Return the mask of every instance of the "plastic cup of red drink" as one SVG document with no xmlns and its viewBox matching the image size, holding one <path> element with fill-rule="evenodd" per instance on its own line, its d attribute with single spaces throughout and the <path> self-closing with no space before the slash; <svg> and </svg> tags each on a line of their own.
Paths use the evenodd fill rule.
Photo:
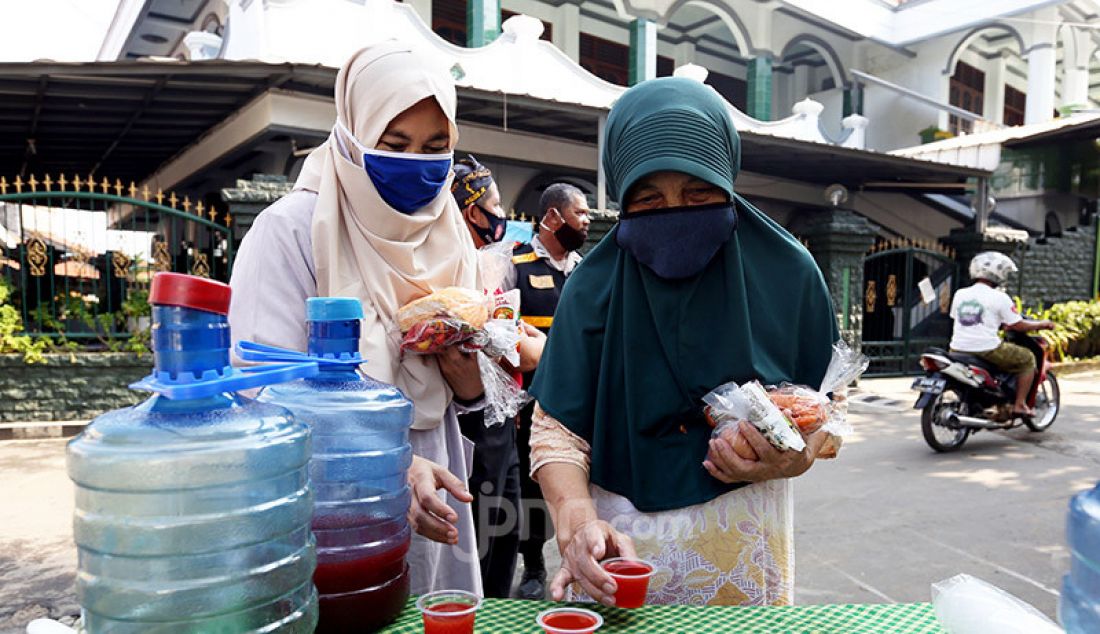
<svg viewBox="0 0 1100 634">
<path fill-rule="evenodd" d="M 602 616 L 592 611 L 580 608 L 564 607 L 543 611 L 537 615 L 537 624 L 544 630 L 545 634 L 591 634 L 600 628 L 604 622 Z"/>
<path fill-rule="evenodd" d="M 421 596 L 416 603 L 422 615 L 425 634 L 473 634 L 476 612 L 481 604 L 481 598 L 472 593 L 456 590 L 443 590 Z"/>
<path fill-rule="evenodd" d="M 614 596 L 616 607 L 625 608 L 636 608 L 644 605 L 650 579 L 655 571 L 654 565 L 644 560 L 617 557 L 601 562 L 601 567 L 616 581 L 617 589 Z"/>
</svg>

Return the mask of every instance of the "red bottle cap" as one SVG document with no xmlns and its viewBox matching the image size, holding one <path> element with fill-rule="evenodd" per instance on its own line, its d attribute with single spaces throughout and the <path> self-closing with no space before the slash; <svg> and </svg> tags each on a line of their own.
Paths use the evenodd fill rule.
<svg viewBox="0 0 1100 634">
<path fill-rule="evenodd" d="M 229 285 L 213 280 L 177 273 L 161 272 L 154 275 L 150 293 L 150 304 L 191 308 L 228 316 L 231 293 L 231 289 Z"/>
</svg>

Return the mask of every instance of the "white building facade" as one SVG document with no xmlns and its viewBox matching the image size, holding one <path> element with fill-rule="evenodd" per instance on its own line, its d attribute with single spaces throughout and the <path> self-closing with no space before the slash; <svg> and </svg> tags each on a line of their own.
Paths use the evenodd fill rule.
<svg viewBox="0 0 1100 634">
<path fill-rule="evenodd" d="M 638 79 L 672 74 L 679 65 L 694 64 L 709 70 L 707 81 L 738 109 L 759 121 L 788 118 L 795 104 L 807 98 L 822 104 L 821 131 L 826 140 L 842 142 L 850 132 L 841 122 L 853 113 L 873 121 L 866 131 L 866 148 L 887 151 L 918 144 L 924 130 L 925 140 L 1000 126 L 1042 122 L 1054 117 L 1058 109 L 1091 108 L 1100 104 L 1100 65 L 1096 56 L 1100 40 L 1100 5 L 1094 0 L 687 0 L 408 0 L 403 3 L 375 0 L 124 0 L 100 53 L 101 60 L 155 55 L 337 64 L 341 56 L 373 33 L 369 26 L 396 4 L 406 4 L 426 28 L 455 46 L 479 48 L 499 37 L 503 20 L 520 13 L 542 21 L 541 38 L 552 43 L 568 59 L 617 87 Z M 547 92 L 601 92 L 581 77 L 530 77 Z M 316 51 L 317 36 L 329 43 L 328 50 Z"/>
</svg>

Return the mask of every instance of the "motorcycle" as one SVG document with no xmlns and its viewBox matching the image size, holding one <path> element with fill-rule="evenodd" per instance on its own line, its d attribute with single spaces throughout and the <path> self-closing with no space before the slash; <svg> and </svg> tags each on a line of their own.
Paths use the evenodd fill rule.
<svg viewBox="0 0 1100 634">
<path fill-rule="evenodd" d="M 1047 341 L 1010 330 L 1006 335 L 1006 340 L 1026 348 L 1036 356 L 1037 374 L 1026 402 L 1034 411 L 1034 417 L 1013 416 L 1017 379 L 977 356 L 935 348 L 927 348 L 919 361 L 926 375 L 915 380 L 911 388 L 921 392 L 913 408 L 921 410 L 921 430 L 926 443 L 937 452 L 958 451 L 972 434 L 982 430 L 1008 430 L 1025 425 L 1033 432 L 1043 432 L 1052 425 L 1060 409 L 1060 393 L 1057 380 L 1051 369 L 1051 356 Z"/>
</svg>

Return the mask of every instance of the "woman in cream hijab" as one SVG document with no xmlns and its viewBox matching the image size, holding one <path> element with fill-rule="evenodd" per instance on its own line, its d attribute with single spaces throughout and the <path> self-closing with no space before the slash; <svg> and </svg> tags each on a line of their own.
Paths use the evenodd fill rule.
<svg viewBox="0 0 1100 634">
<path fill-rule="evenodd" d="M 460 433 L 455 413 L 475 406 L 483 394 L 476 361 L 453 348 L 437 356 L 400 355 L 396 314 L 400 306 L 442 287 L 477 287 L 476 254 L 450 190 L 452 153 L 458 137 L 455 121 L 456 95 L 452 78 L 405 45 L 391 40 L 355 52 L 338 74 L 335 90 L 337 121 L 328 140 L 309 155 L 293 191 L 260 214 L 242 244 L 232 276 L 233 297 L 230 316 L 233 337 L 300 350 L 306 350 L 305 298 L 316 296 L 349 296 L 361 298 L 365 315 L 360 348 L 372 377 L 398 386 L 416 405 L 411 441 L 416 458 L 408 473 L 413 496 L 410 520 L 417 533 L 408 557 L 413 593 L 420 594 L 448 587 L 482 593 L 474 529 L 466 487 L 473 446 Z"/>
</svg>

